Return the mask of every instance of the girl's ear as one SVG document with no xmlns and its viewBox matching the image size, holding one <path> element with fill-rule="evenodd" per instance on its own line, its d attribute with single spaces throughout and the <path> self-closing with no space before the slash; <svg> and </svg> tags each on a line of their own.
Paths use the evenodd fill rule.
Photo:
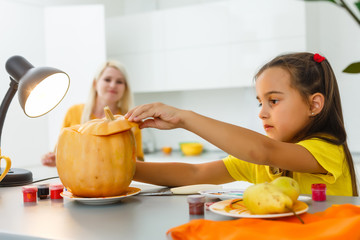
<svg viewBox="0 0 360 240">
<path fill-rule="evenodd" d="M 316 94 L 311 95 L 309 99 L 310 105 L 310 116 L 314 116 L 320 113 L 324 106 L 324 98 L 323 94 L 319 93 L 314 93 Z"/>
</svg>

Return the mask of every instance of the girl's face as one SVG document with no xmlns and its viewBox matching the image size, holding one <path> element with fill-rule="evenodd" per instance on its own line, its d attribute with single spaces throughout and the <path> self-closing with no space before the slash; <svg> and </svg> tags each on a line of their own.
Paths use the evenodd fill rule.
<svg viewBox="0 0 360 240">
<path fill-rule="evenodd" d="M 99 78 L 95 85 L 96 90 L 98 99 L 99 100 L 107 104 L 113 104 L 120 100 L 122 98 L 126 88 L 126 83 L 124 75 L 117 69 L 112 67 L 107 67 Z"/>
<path fill-rule="evenodd" d="M 257 98 L 259 101 L 261 109 L 259 115 L 260 119 L 262 120 L 263 126 L 268 136 L 273 139 L 285 142 L 290 142 L 296 134 L 304 128 L 310 122 L 311 110 L 309 105 L 304 101 L 299 92 L 290 85 L 291 81 L 290 73 L 279 67 L 271 67 L 263 72 L 256 80 L 256 86 Z"/>
</svg>

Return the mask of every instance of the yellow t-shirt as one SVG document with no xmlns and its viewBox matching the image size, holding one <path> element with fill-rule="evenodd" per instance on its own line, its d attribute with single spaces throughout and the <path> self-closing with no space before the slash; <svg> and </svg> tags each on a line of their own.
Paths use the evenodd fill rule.
<svg viewBox="0 0 360 240">
<path fill-rule="evenodd" d="M 77 104 L 69 108 L 65 116 L 63 123 L 62 128 L 68 127 L 82 123 L 81 122 L 81 117 L 83 112 L 84 106 L 84 104 Z M 141 131 L 139 128 L 135 128 L 134 133 L 137 149 L 137 158 L 140 160 L 144 159 L 144 154 L 142 148 L 142 140 Z M 96 119 L 96 117 L 91 115 L 91 119 Z M 119 114 L 121 113 L 116 113 Z"/>
<path fill-rule="evenodd" d="M 314 183 L 325 183 L 327 187 L 326 194 L 331 195 L 352 196 L 352 185 L 351 178 L 343 146 L 338 146 L 318 138 L 313 138 L 296 143 L 306 148 L 315 158 L 322 167 L 327 170 L 328 174 L 317 174 L 298 172 L 293 172 L 293 178 L 299 183 L 301 194 L 311 194 L 311 185 Z M 273 174 L 269 166 L 250 163 L 238 159 L 232 156 L 229 156 L 223 159 L 225 165 L 228 171 L 233 178 L 238 181 L 247 181 L 253 183 L 269 182 L 278 177 L 281 173 Z"/>
</svg>

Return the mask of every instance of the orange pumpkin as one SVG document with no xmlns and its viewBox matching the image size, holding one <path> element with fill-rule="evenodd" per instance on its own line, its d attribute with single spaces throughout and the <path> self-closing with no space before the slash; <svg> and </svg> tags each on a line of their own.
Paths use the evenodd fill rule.
<svg viewBox="0 0 360 240">
<path fill-rule="evenodd" d="M 132 180 L 135 170 L 136 152 L 135 139 L 131 130 L 136 124 L 127 121 L 123 116 L 117 115 L 113 116 L 110 109 L 105 110 L 106 118 L 92 120 L 86 123 L 63 129 L 59 137 L 56 153 L 56 164 L 59 177 L 64 186 L 76 196 L 85 197 L 107 197 L 120 195 L 125 193 Z"/>
</svg>

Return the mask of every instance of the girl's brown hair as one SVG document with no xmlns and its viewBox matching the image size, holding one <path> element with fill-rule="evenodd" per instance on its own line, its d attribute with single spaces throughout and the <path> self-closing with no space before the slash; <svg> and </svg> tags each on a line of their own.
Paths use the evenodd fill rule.
<svg viewBox="0 0 360 240">
<path fill-rule="evenodd" d="M 352 190 L 354 196 L 358 196 L 356 177 L 353 160 L 347 144 L 347 135 L 345 129 L 342 111 L 340 95 L 335 75 L 329 63 L 326 59 L 320 62 L 314 61 L 314 54 L 305 52 L 282 55 L 278 56 L 262 67 L 256 75 L 255 79 L 264 71 L 271 67 L 280 67 L 289 72 L 291 76 L 291 84 L 293 88 L 297 89 L 307 103 L 308 97 L 315 93 L 321 93 L 325 99 L 323 108 L 321 112 L 313 117 L 310 124 L 297 134 L 292 141 L 296 142 L 315 137 L 319 138 L 337 145 L 343 146 L 352 181 Z"/>
</svg>

